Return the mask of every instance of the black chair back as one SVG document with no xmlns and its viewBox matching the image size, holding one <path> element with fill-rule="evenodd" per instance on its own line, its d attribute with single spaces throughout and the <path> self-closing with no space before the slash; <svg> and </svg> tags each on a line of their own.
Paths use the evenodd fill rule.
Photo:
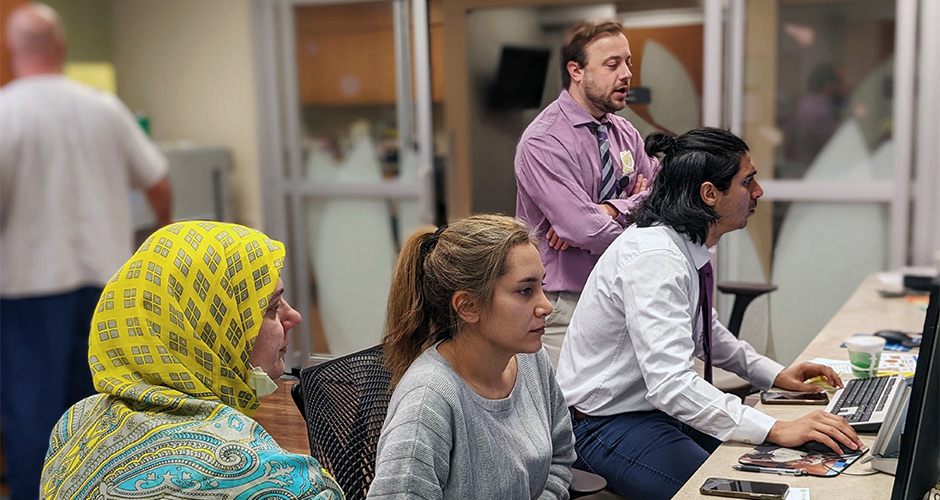
<svg viewBox="0 0 940 500">
<path fill-rule="evenodd" d="M 383 365 L 382 346 L 380 345 L 301 370 L 299 383 L 292 386 L 292 396 L 306 422 L 311 453 L 335 478 L 349 500 L 363 500 L 374 475 L 377 446 L 391 395 L 390 387 L 391 375 Z"/>
</svg>

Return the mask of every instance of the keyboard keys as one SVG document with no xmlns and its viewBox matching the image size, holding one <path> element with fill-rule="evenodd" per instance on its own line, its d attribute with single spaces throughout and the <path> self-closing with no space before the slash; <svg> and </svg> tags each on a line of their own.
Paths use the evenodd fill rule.
<svg viewBox="0 0 940 500">
<path fill-rule="evenodd" d="M 854 379 L 847 381 L 844 388 L 838 393 L 838 397 L 832 401 L 827 409 L 830 413 L 842 416 L 858 430 L 876 430 L 883 420 L 885 408 L 890 401 L 892 392 L 901 376 L 891 376 L 889 377 L 876 377 L 864 379 Z M 860 425 L 855 427 L 855 423 Z"/>
</svg>

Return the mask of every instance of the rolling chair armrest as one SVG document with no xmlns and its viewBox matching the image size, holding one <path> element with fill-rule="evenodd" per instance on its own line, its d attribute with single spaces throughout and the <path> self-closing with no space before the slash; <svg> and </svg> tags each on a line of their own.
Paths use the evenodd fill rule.
<svg viewBox="0 0 940 500">
<path fill-rule="evenodd" d="M 298 382 L 292 386 L 290 391 L 293 402 L 294 402 L 303 418 L 306 420 L 305 409 L 301 384 L 299 380 Z"/>
<path fill-rule="evenodd" d="M 576 498 L 598 492 L 606 488 L 607 482 L 603 477 L 583 470 L 572 468 L 572 479 L 569 488 L 572 498 Z"/>
</svg>

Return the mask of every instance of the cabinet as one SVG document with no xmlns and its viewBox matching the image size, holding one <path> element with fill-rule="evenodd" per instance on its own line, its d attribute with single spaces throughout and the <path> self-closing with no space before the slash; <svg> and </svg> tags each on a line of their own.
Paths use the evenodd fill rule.
<svg viewBox="0 0 940 500">
<path fill-rule="evenodd" d="M 392 2 L 366 2 L 328 5 L 304 5 L 295 8 L 295 24 L 299 95 L 302 105 L 349 105 L 392 104 L 396 102 L 393 9 Z M 443 18 L 440 0 L 429 3 L 429 33 L 432 87 L 432 101 L 443 101 Z"/>
</svg>

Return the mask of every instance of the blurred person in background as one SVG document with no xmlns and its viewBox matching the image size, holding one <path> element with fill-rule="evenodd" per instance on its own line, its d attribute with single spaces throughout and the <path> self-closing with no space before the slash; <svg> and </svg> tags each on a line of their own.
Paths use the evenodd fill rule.
<svg viewBox="0 0 940 500">
<path fill-rule="evenodd" d="M 537 231 L 541 240 L 540 255 L 546 271 L 545 292 L 555 309 L 548 318 L 543 342 L 552 362 L 556 367 L 563 339 L 573 311 L 588 275 L 602 253 L 619 234 L 633 222 L 633 212 L 646 197 L 659 168 L 659 161 L 645 154 L 643 138 L 630 122 L 614 113 L 625 108 L 631 79 L 632 53 L 619 21 L 609 20 L 598 23 L 582 22 L 570 28 L 561 49 L 562 91 L 557 100 L 547 106 L 526 129 L 517 147 L 514 167 L 517 185 L 516 215 Z"/>
<path fill-rule="evenodd" d="M 785 142 L 784 153 L 786 161 L 777 174 L 778 178 L 798 179 L 802 178 L 816 157 L 831 138 L 838 128 L 846 91 L 841 71 L 829 62 L 816 66 L 809 79 L 809 93 L 800 102 L 793 116 L 785 128 Z"/>
<path fill-rule="evenodd" d="M 66 45 L 64 28 L 56 12 L 46 5 L 29 3 L 12 11 L 5 32 L 15 79 L 0 90 L 0 415 L 5 443 L 7 478 L 13 500 L 36 498 L 42 464 L 53 424 L 69 406 L 94 392 L 87 362 L 89 325 L 102 288 L 131 253 L 133 235 L 128 187 L 144 190 L 161 226 L 170 222 L 171 192 L 165 157 L 145 135 L 131 113 L 117 98 L 65 78 L 62 74 Z"/>
</svg>

